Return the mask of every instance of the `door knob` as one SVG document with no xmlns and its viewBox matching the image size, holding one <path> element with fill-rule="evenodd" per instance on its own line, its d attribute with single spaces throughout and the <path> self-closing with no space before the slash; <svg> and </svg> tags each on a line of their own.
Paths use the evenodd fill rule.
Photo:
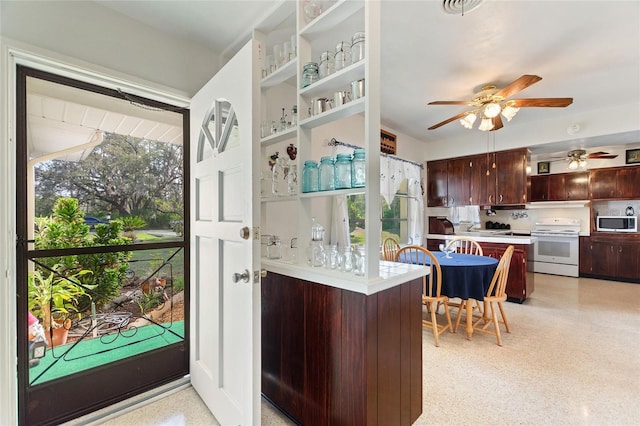
<svg viewBox="0 0 640 426">
<path fill-rule="evenodd" d="M 261 278 L 265 278 L 267 276 L 267 272 L 266 269 L 262 268 L 260 271 L 260 276 Z"/>
<path fill-rule="evenodd" d="M 237 283 L 241 280 L 245 282 L 249 282 L 250 278 L 250 274 L 248 270 L 245 270 L 242 274 L 238 273 L 234 273 L 232 277 L 232 282 Z"/>
<path fill-rule="evenodd" d="M 240 233 L 241 238 L 245 239 L 245 240 L 249 239 L 250 234 L 250 230 L 249 228 L 245 226 L 246 227 L 241 228 Z"/>
</svg>

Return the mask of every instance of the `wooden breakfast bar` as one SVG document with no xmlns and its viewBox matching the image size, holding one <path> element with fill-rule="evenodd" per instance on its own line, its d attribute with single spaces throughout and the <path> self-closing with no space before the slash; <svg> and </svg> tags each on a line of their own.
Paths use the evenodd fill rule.
<svg viewBox="0 0 640 426">
<path fill-rule="evenodd" d="M 302 425 L 410 425 L 422 414 L 422 278 L 429 270 L 415 265 L 381 262 L 380 276 L 370 280 L 352 274 L 294 265 L 276 261 L 264 261 L 263 266 L 268 272 L 262 283 L 262 394 L 291 418 Z"/>
</svg>

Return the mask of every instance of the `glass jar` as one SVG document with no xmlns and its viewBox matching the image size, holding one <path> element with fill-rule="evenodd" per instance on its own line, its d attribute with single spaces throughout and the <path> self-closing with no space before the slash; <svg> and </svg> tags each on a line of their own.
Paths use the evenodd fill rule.
<svg viewBox="0 0 640 426">
<path fill-rule="evenodd" d="M 267 259 L 278 259 L 282 258 L 281 240 L 279 236 L 272 235 L 267 245 Z"/>
<path fill-rule="evenodd" d="M 313 160 L 307 160 L 304 164 L 302 175 L 302 193 L 315 192 L 319 190 L 319 172 L 318 163 Z"/>
<path fill-rule="evenodd" d="M 293 105 L 292 109 L 291 110 L 291 127 L 293 127 L 297 126 L 297 105 Z"/>
<path fill-rule="evenodd" d="M 322 191 L 334 190 L 335 188 L 334 165 L 334 161 L 332 157 L 326 156 L 321 158 L 319 169 L 319 190 Z"/>
<path fill-rule="evenodd" d="M 361 245 L 357 247 L 356 252 L 354 256 L 354 260 L 353 271 L 355 275 L 360 276 L 365 276 L 365 263 L 366 265 L 365 256 L 365 246 Z"/>
<path fill-rule="evenodd" d="M 339 251 L 338 253 L 337 245 L 333 244 L 334 245 L 325 245 L 325 251 L 326 255 L 325 266 L 328 269 L 337 269 L 339 264 Z"/>
<path fill-rule="evenodd" d="M 289 169 L 289 162 L 287 158 L 283 157 L 278 157 L 275 161 L 272 171 L 272 194 L 275 196 L 281 196 L 286 195 L 288 191 L 286 187 L 287 183 L 286 177 L 288 173 Z"/>
<path fill-rule="evenodd" d="M 334 69 L 336 72 L 351 64 L 351 43 L 342 41 L 337 44 L 336 48 L 336 52 L 334 56 Z"/>
<path fill-rule="evenodd" d="M 337 159 L 335 165 L 335 189 L 348 189 L 352 187 L 351 178 L 351 154 L 338 154 Z"/>
<path fill-rule="evenodd" d="M 352 252 L 350 246 L 345 246 L 341 254 L 339 262 L 340 264 L 340 271 L 345 272 L 351 272 L 353 268 L 353 257 Z"/>
<path fill-rule="evenodd" d="M 318 64 L 314 62 L 309 62 L 304 65 L 303 69 L 302 78 L 302 88 L 306 87 L 310 85 L 319 80 Z"/>
<path fill-rule="evenodd" d="M 351 186 L 354 188 L 360 187 L 364 187 L 366 178 L 365 157 L 365 149 L 355 149 L 353 158 L 351 166 Z"/>
<path fill-rule="evenodd" d="M 354 64 L 361 60 L 365 58 L 365 32 L 357 32 L 352 36 L 351 55 L 351 63 Z"/>
<path fill-rule="evenodd" d="M 333 71 L 334 53 L 330 51 L 326 51 L 321 54 L 320 58 L 319 69 L 319 78 L 323 78 L 329 76 Z"/>
<path fill-rule="evenodd" d="M 288 195 L 296 195 L 298 189 L 297 164 L 290 164 L 289 171 L 287 177 L 287 189 Z"/>
</svg>

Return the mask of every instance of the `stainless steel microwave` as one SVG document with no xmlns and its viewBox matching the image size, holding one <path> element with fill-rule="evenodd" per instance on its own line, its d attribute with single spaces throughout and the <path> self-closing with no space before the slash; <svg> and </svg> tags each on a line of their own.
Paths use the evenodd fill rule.
<svg viewBox="0 0 640 426">
<path fill-rule="evenodd" d="M 597 231 L 614 232 L 638 232 L 637 223 L 637 216 L 599 216 L 596 218 L 597 222 Z"/>
</svg>

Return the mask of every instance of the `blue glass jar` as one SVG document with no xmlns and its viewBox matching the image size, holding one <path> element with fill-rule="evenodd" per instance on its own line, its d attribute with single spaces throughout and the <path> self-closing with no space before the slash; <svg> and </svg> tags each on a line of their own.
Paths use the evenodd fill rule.
<svg viewBox="0 0 640 426">
<path fill-rule="evenodd" d="M 365 149 L 355 149 L 351 166 L 351 185 L 353 188 L 364 187 L 366 180 L 365 155 Z"/>
<path fill-rule="evenodd" d="M 304 164 L 302 175 L 302 192 L 305 193 L 311 192 L 315 192 L 319 190 L 319 170 L 317 161 L 311 160 L 307 160 Z"/>
<path fill-rule="evenodd" d="M 319 190 L 322 191 L 334 190 L 335 188 L 334 165 L 334 161 L 332 157 L 326 156 L 321 158 L 319 169 Z"/>
<path fill-rule="evenodd" d="M 337 159 L 335 165 L 335 189 L 349 189 L 352 187 L 351 176 L 351 162 L 352 164 L 351 154 L 338 154 Z"/>
</svg>

